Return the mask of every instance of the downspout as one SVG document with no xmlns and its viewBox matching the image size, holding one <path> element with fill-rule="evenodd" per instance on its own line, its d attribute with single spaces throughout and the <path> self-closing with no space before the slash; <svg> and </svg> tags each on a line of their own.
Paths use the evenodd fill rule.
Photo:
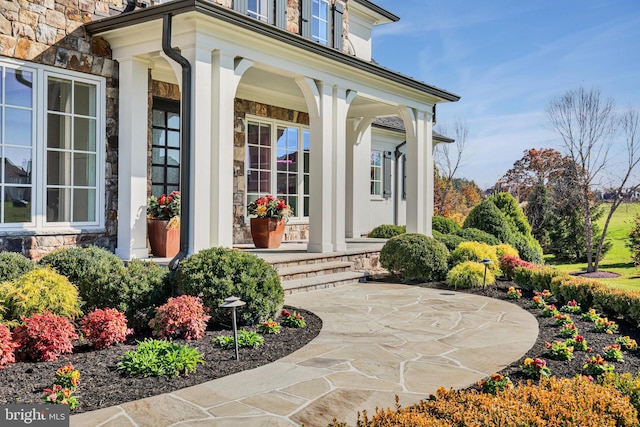
<svg viewBox="0 0 640 427">
<path fill-rule="evenodd" d="M 400 188 L 399 183 L 401 179 L 399 171 L 400 167 L 399 159 L 404 154 L 400 152 L 400 148 L 407 144 L 406 140 L 398 145 L 395 149 L 395 169 L 396 173 L 395 174 L 396 178 L 394 196 L 394 225 L 398 225 L 399 219 L 399 208 L 398 206 L 399 202 L 399 198 Z"/>
<path fill-rule="evenodd" d="M 170 270 L 174 271 L 178 268 L 180 261 L 187 256 L 189 247 L 189 232 L 191 227 L 190 200 L 191 189 L 190 174 L 191 142 L 191 116 L 192 80 L 191 65 L 187 59 L 171 47 L 172 21 L 172 13 L 166 13 L 163 18 L 163 24 L 162 45 L 163 51 L 167 56 L 182 66 L 181 108 L 180 157 L 181 207 L 180 218 L 181 222 L 180 231 L 180 250 L 176 256 L 170 261 L 169 266 Z"/>
</svg>

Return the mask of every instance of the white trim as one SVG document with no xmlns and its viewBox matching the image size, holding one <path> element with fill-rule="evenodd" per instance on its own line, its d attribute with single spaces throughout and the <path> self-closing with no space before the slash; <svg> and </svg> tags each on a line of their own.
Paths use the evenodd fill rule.
<svg viewBox="0 0 640 427">
<path fill-rule="evenodd" d="M 105 183 L 106 131 L 106 78 L 86 74 L 4 57 L 0 57 L 0 65 L 5 67 L 27 69 L 34 73 L 33 82 L 33 133 L 34 137 L 32 149 L 33 172 L 32 185 L 32 222 L 17 224 L 0 224 L 0 233 L 27 232 L 38 234 L 57 233 L 61 234 L 100 230 L 104 231 L 105 225 Z M 46 141 L 47 105 L 46 101 L 47 81 L 48 76 L 94 85 L 96 89 L 96 169 L 95 184 L 96 198 L 95 203 L 96 221 L 86 222 L 65 222 L 47 223 L 46 218 L 47 207 L 46 202 Z"/>
</svg>

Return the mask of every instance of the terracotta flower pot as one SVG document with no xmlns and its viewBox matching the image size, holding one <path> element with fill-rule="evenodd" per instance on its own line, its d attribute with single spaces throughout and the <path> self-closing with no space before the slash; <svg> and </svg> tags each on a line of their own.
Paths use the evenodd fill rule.
<svg viewBox="0 0 640 427">
<path fill-rule="evenodd" d="M 250 221 L 252 239 L 256 248 L 278 248 L 280 245 L 283 237 L 285 225 L 285 221 L 277 218 L 251 218 Z"/>
<path fill-rule="evenodd" d="M 147 221 L 149 243 L 150 243 L 152 254 L 157 257 L 172 258 L 178 253 L 180 245 L 180 227 L 175 227 L 167 228 L 169 221 L 167 220 L 149 219 Z"/>
</svg>

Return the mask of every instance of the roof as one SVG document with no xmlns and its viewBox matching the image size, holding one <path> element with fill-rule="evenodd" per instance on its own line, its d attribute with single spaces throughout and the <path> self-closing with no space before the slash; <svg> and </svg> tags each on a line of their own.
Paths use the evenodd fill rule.
<svg viewBox="0 0 640 427">
<path fill-rule="evenodd" d="M 393 22 L 396 22 L 400 20 L 400 17 L 381 7 L 368 0 L 353 0 L 356 2 L 366 7 Z"/>
<path fill-rule="evenodd" d="M 373 126 L 380 128 L 386 129 L 392 131 L 400 132 L 404 133 L 406 130 L 404 122 L 401 118 L 397 117 L 379 117 L 373 122 Z M 433 130 L 433 139 L 443 143 L 452 143 L 456 141 Z"/>
<path fill-rule="evenodd" d="M 170 13 L 176 15 L 191 12 L 197 12 L 238 26 L 256 33 L 324 57 L 354 68 L 397 83 L 433 96 L 445 101 L 455 102 L 459 100 L 460 96 L 440 88 L 425 83 L 365 60 L 341 52 L 280 28 L 274 25 L 262 22 L 231 9 L 214 3 L 208 0 L 177 0 L 119 15 L 104 18 L 84 25 L 90 35 L 98 35 L 102 33 L 160 19 L 166 14 Z M 374 4 L 366 0 L 354 0 L 361 3 L 365 2 L 374 8 Z"/>
</svg>

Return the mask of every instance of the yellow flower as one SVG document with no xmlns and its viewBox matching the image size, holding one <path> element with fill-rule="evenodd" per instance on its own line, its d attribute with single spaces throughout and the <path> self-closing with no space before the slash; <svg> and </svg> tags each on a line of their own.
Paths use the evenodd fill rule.
<svg viewBox="0 0 640 427">
<path fill-rule="evenodd" d="M 262 205 L 258 205 L 257 208 L 257 214 L 260 216 L 262 216 L 266 214 L 267 208 L 266 206 Z"/>
</svg>

